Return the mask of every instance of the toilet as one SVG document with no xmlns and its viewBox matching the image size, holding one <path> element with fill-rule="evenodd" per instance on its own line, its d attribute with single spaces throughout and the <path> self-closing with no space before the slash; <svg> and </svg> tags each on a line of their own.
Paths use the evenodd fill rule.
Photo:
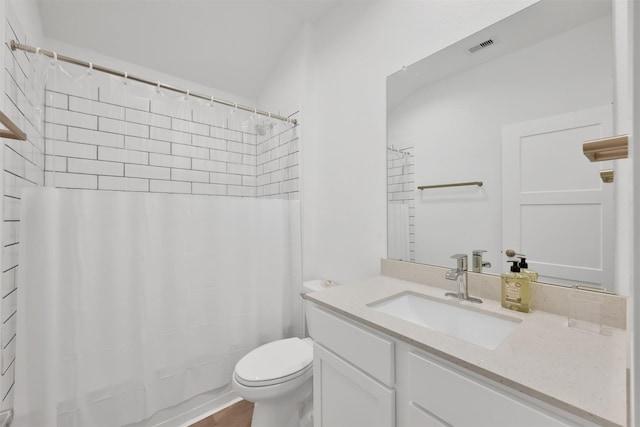
<svg viewBox="0 0 640 427">
<path fill-rule="evenodd" d="M 270 342 L 259 347 L 246 354 L 235 366 L 232 382 L 233 389 L 240 397 L 255 403 L 251 427 L 312 427 L 311 413 L 313 408 L 312 383 L 313 342 L 311 338 L 302 339 L 295 337 Z M 319 291 L 335 285 L 332 281 L 313 280 L 303 283 L 303 293 Z"/>
</svg>

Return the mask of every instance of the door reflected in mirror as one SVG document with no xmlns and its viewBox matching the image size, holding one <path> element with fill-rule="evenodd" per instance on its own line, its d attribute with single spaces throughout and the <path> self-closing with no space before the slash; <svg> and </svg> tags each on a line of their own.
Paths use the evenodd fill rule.
<svg viewBox="0 0 640 427">
<path fill-rule="evenodd" d="M 612 167 L 606 162 L 592 163 L 581 153 L 584 141 L 613 135 L 613 36 L 610 0 L 543 0 L 390 76 L 387 81 L 388 258 L 449 267 L 453 265 L 450 255 L 484 249 L 485 273 L 500 274 L 507 270 L 506 248 L 526 255 L 530 270 L 539 272 L 541 282 L 613 289 L 614 214 L 613 183 L 603 183 L 598 172 Z M 464 182 L 475 185 L 447 186 Z"/>
</svg>

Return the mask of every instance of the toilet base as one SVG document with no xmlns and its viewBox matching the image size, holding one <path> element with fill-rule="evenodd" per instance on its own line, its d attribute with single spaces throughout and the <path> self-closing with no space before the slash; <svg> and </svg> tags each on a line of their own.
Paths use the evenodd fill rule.
<svg viewBox="0 0 640 427">
<path fill-rule="evenodd" d="M 254 408 L 251 427 L 311 427 L 313 423 L 309 424 L 310 414 L 313 408 L 312 392 L 313 388 L 312 377 L 312 369 L 302 376 L 289 382 L 270 386 L 258 387 L 247 387 L 237 382 L 235 375 L 232 381 L 232 385 L 237 394 L 245 399 L 254 403 Z"/>
<path fill-rule="evenodd" d="M 306 381 L 303 387 L 285 396 L 281 396 L 276 399 L 268 399 L 255 402 L 251 427 L 309 427 L 313 426 L 306 420 L 311 419 L 310 414 L 312 410 L 312 380 Z"/>
</svg>

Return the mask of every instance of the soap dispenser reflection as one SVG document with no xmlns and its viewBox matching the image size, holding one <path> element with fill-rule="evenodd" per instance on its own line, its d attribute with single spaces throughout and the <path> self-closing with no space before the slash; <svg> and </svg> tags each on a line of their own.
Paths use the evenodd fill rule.
<svg viewBox="0 0 640 427">
<path fill-rule="evenodd" d="M 521 254 L 517 254 L 517 256 L 520 260 L 518 266 L 520 269 L 520 273 L 529 277 L 530 281 L 535 282 L 539 281 L 538 280 L 538 273 L 534 271 L 528 269 L 528 264 L 526 261 L 526 255 Z"/>
</svg>

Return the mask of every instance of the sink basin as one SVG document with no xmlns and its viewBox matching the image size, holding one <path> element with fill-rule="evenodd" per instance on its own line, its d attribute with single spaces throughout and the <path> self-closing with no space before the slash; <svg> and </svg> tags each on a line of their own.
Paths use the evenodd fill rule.
<svg viewBox="0 0 640 427">
<path fill-rule="evenodd" d="M 451 336 L 489 349 L 494 349 L 521 323 L 520 319 L 486 313 L 465 307 L 458 303 L 450 303 L 407 292 L 367 305 L 373 309 Z"/>
</svg>

